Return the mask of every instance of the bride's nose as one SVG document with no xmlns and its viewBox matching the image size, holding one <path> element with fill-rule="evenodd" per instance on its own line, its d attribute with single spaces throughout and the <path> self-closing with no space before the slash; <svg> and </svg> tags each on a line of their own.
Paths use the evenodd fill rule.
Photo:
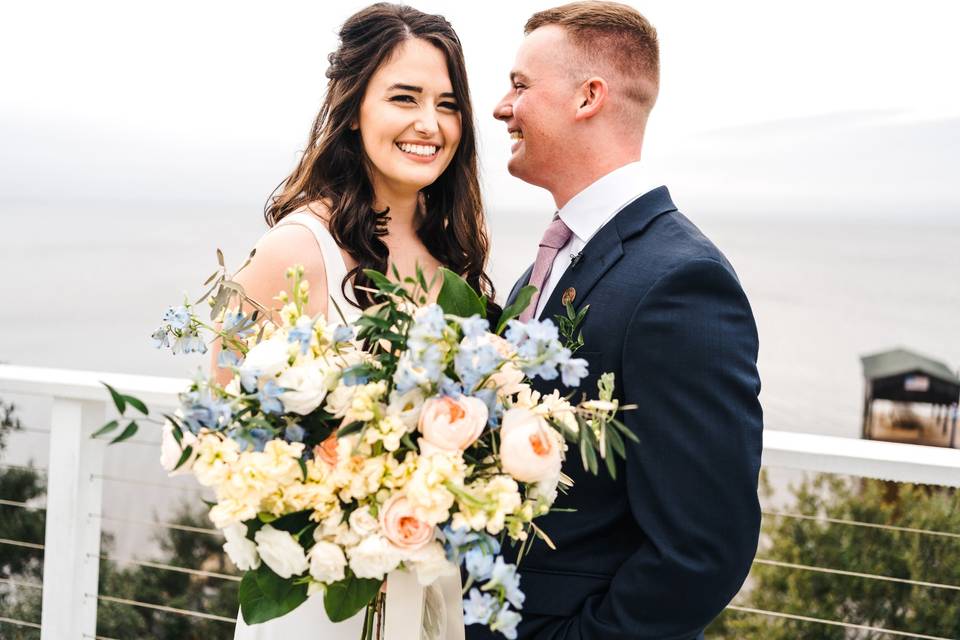
<svg viewBox="0 0 960 640">
<path fill-rule="evenodd" d="M 432 113 L 427 111 L 422 111 L 414 124 L 414 128 L 417 133 L 423 135 L 432 135 L 438 131 L 438 124 L 436 116 Z"/>
</svg>

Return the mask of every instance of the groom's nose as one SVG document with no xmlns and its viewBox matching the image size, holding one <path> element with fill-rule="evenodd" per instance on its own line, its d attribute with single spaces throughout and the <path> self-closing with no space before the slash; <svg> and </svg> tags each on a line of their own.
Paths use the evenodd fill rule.
<svg viewBox="0 0 960 640">
<path fill-rule="evenodd" d="M 505 121 L 511 118 L 513 114 L 512 107 L 512 103 L 509 94 L 502 98 L 500 102 L 495 107 L 493 113 L 493 117 L 498 120 Z"/>
</svg>

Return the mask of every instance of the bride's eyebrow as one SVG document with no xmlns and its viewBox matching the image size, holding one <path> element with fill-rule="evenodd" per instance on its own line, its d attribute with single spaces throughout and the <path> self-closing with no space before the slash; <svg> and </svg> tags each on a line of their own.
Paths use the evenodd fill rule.
<svg viewBox="0 0 960 640">
<path fill-rule="evenodd" d="M 399 83 L 395 83 L 387 88 L 387 91 L 391 91 L 396 90 L 414 92 L 423 94 L 423 88 L 421 87 Z M 445 92 L 438 95 L 442 98 L 456 98 L 456 95 L 452 92 Z"/>
</svg>

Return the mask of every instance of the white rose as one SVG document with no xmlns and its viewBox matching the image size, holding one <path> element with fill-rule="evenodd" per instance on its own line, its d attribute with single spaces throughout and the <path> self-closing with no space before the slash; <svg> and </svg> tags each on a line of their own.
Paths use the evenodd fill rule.
<svg viewBox="0 0 960 640">
<path fill-rule="evenodd" d="M 255 543 L 246 537 L 247 527 L 242 524 L 235 524 L 223 530 L 226 541 L 223 547 L 224 551 L 240 571 L 247 571 L 257 569 L 262 563 Z"/>
<path fill-rule="evenodd" d="M 248 352 L 240 368 L 242 372 L 250 374 L 257 372 L 261 376 L 271 377 L 276 375 L 288 366 L 290 355 L 290 345 L 285 334 L 278 334 L 257 344 Z"/>
<path fill-rule="evenodd" d="M 329 542 L 320 541 L 313 546 L 308 554 L 310 576 L 315 580 L 328 584 L 344 579 L 345 575 L 346 558 L 340 546 Z"/>
<path fill-rule="evenodd" d="M 258 551 L 264 563 L 279 576 L 285 579 L 304 573 L 309 567 L 303 548 L 291 534 L 285 531 L 276 529 L 269 525 L 265 525 L 255 535 Z"/>
<path fill-rule="evenodd" d="M 430 585 L 440 577 L 457 574 L 457 568 L 447 560 L 443 546 L 438 542 L 434 542 L 414 551 L 408 559 L 417 575 L 418 582 L 423 586 Z"/>
<path fill-rule="evenodd" d="M 347 550 L 350 566 L 356 576 L 362 578 L 382 579 L 388 573 L 397 567 L 401 560 L 401 555 L 398 549 L 391 544 L 383 537 L 379 535 L 371 535 L 363 540 L 356 546 Z"/>
<path fill-rule="evenodd" d="M 310 363 L 291 367 L 283 371 L 277 380 L 277 385 L 286 390 L 279 397 L 286 411 L 304 415 L 311 413 L 322 403 L 327 393 L 327 374 L 320 368 L 322 363 L 315 361 Z"/>
<path fill-rule="evenodd" d="M 388 415 L 395 416 L 402 421 L 408 433 L 413 432 L 417 427 L 421 410 L 425 399 L 423 392 L 419 388 L 415 388 L 404 394 L 391 393 L 390 400 L 387 411 Z"/>
<path fill-rule="evenodd" d="M 500 456 L 503 469 L 515 479 L 522 482 L 537 482 L 559 476 L 562 462 L 562 437 L 540 416 L 527 409 L 513 408 L 504 413 L 502 420 Z"/>
<path fill-rule="evenodd" d="M 173 434 L 173 424 L 166 420 L 162 428 L 161 455 L 161 464 L 170 477 L 189 473 L 193 463 L 197 456 L 197 451 L 195 446 L 191 455 L 178 469 L 173 469 L 181 457 L 186 447 L 195 445 L 198 439 L 188 431 L 182 431 L 182 444 L 178 444 Z"/>
<path fill-rule="evenodd" d="M 353 511 L 350 515 L 348 520 L 351 530 L 362 538 L 366 537 L 379 530 L 379 521 L 372 515 L 368 506 L 363 506 Z"/>
</svg>

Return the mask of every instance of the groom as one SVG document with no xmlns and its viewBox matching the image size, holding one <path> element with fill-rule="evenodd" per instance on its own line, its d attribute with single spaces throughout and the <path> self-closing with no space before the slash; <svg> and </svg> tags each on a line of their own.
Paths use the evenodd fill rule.
<svg viewBox="0 0 960 640">
<path fill-rule="evenodd" d="M 594 396 L 599 373 L 615 372 L 619 400 L 638 407 L 621 415 L 640 443 L 630 443 L 616 480 L 584 471 L 574 451 L 564 467 L 576 485 L 554 505 L 576 511 L 553 513 L 537 521 L 558 547 L 554 552 L 539 540 L 520 563 L 521 587 L 526 595 L 519 638 L 545 640 L 695 640 L 739 590 L 750 568 L 758 538 L 760 515 L 756 489 L 762 449 L 762 419 L 756 363 L 758 340 L 752 312 L 733 268 L 721 253 L 675 205 L 667 188 L 653 183 L 640 159 L 645 126 L 658 93 L 659 59 L 656 31 L 635 9 L 614 2 L 576 2 L 531 16 L 510 77 L 511 88 L 495 109 L 495 117 L 505 123 L 515 142 L 509 162 L 511 175 L 551 191 L 558 213 L 545 231 L 535 263 L 514 288 L 530 283 L 542 291 L 527 312 L 546 320 L 564 312 L 564 303 L 589 308 L 582 330 L 585 343 L 577 355 L 588 360 L 591 374 L 579 388 Z M 467 628 L 468 640 L 494 638 L 477 624 Z M 537 381 L 541 392 L 551 391 L 557 383 Z"/>
</svg>

